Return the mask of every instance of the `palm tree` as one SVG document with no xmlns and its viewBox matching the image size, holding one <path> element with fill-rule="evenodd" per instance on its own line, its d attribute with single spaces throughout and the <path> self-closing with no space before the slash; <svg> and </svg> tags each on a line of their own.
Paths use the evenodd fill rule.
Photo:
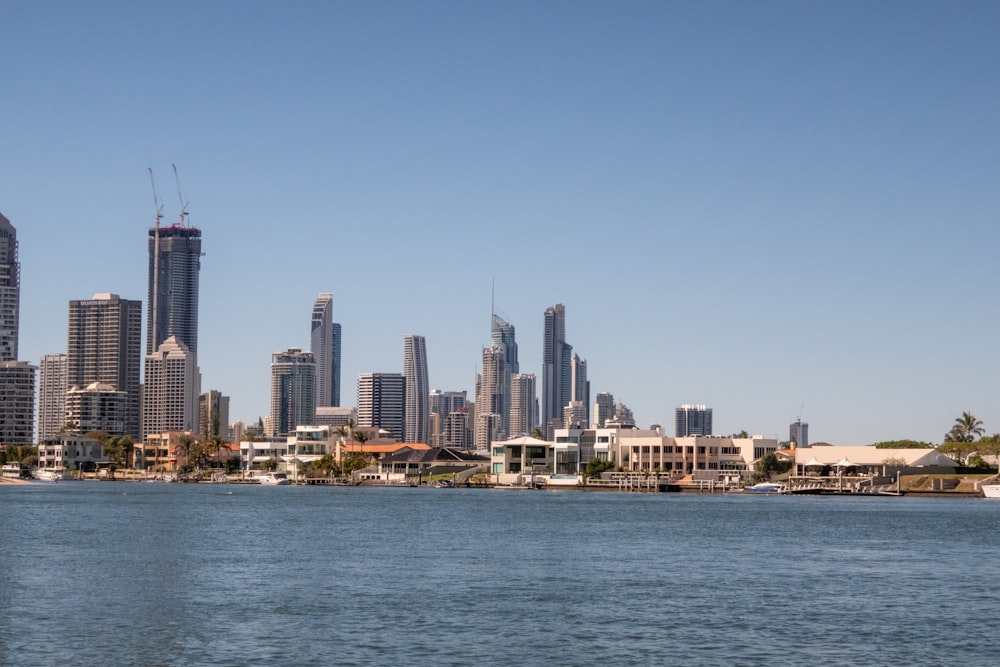
<svg viewBox="0 0 1000 667">
<path fill-rule="evenodd" d="M 955 420 L 955 423 L 951 430 L 945 437 L 945 442 L 972 442 L 985 433 L 982 421 L 977 419 L 970 412 L 963 412 L 961 416 Z"/>
<path fill-rule="evenodd" d="M 214 435 L 209 437 L 204 446 L 204 454 L 210 457 L 215 457 L 216 459 L 217 467 L 221 466 L 221 451 L 224 449 L 229 450 L 229 445 L 225 443 L 221 437 L 217 435 Z"/>
<path fill-rule="evenodd" d="M 352 430 L 352 440 L 355 441 L 361 445 L 360 453 L 364 455 L 364 449 L 363 445 L 370 439 L 368 435 L 365 431 L 354 433 Z"/>
<path fill-rule="evenodd" d="M 196 459 L 200 457 L 200 450 L 195 439 L 189 434 L 185 434 L 178 442 L 175 448 L 176 464 L 182 456 L 190 464 L 192 459 Z M 177 472 L 180 473 L 180 466 L 177 464 Z"/>
<path fill-rule="evenodd" d="M 135 450 L 135 445 L 130 435 L 127 434 L 122 436 L 118 440 L 118 444 L 123 460 L 123 465 L 126 467 L 133 467 L 134 461 L 130 464 L 130 460 Z"/>
</svg>

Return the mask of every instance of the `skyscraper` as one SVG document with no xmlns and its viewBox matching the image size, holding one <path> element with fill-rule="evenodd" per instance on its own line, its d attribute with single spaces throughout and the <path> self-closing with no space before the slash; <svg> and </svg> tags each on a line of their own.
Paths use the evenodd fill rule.
<svg viewBox="0 0 1000 667">
<path fill-rule="evenodd" d="M 340 323 L 335 322 L 332 324 L 333 340 L 333 361 L 332 398 L 331 396 L 332 407 L 341 407 L 341 368 L 342 328 Z"/>
<path fill-rule="evenodd" d="M 809 424 L 800 420 L 802 419 L 798 419 L 789 426 L 789 441 L 795 444 L 796 447 L 803 448 L 809 446 L 809 441 L 808 432 Z"/>
<path fill-rule="evenodd" d="M 410 443 L 430 443 L 430 410 L 428 369 L 425 337 L 417 335 L 406 335 L 404 338 L 403 373 L 406 380 L 405 393 L 405 415 L 404 440 Z"/>
<path fill-rule="evenodd" d="M 142 402 L 141 440 L 145 443 L 148 435 L 178 431 L 195 433 L 198 429 L 198 398 L 200 391 L 200 376 L 195 355 L 175 336 L 170 336 L 158 347 L 156 352 L 146 356 Z"/>
<path fill-rule="evenodd" d="M 573 354 L 571 360 L 571 380 L 570 403 L 579 402 L 583 404 L 583 420 L 585 429 L 589 424 L 590 396 L 590 384 L 587 378 L 587 361 L 582 359 L 577 354 Z M 578 412 L 574 412 L 574 419 L 579 420 L 579 416 Z"/>
<path fill-rule="evenodd" d="M 129 397 L 127 392 L 117 390 L 109 384 L 95 382 L 85 387 L 74 386 L 67 392 L 65 401 L 66 421 L 75 425 L 75 430 L 81 433 L 100 431 L 110 436 L 120 436 L 126 434 L 126 424 L 129 413 Z"/>
<path fill-rule="evenodd" d="M 594 405 L 593 426 L 596 428 L 604 428 L 607 421 L 614 418 L 615 414 L 615 403 L 612 393 L 602 392 L 597 394 L 596 400 Z"/>
<path fill-rule="evenodd" d="M 297 426 L 314 424 L 316 409 L 316 363 L 312 352 L 304 352 L 298 348 L 289 348 L 287 351 L 272 354 L 271 374 L 271 405 L 270 409 L 271 427 L 271 435 L 279 437 L 293 435 Z"/>
<path fill-rule="evenodd" d="M 491 327 L 491 346 L 503 351 L 503 363 L 499 372 L 499 378 L 502 399 L 498 407 L 501 418 L 501 428 L 505 433 L 509 433 L 511 405 L 511 379 L 513 374 L 519 373 L 518 349 L 515 337 L 515 327 L 495 312 L 492 316 Z"/>
<path fill-rule="evenodd" d="M 199 398 L 199 433 L 204 438 L 219 437 L 224 440 L 228 439 L 229 419 L 229 408 L 230 398 L 221 394 L 219 390 L 211 390 L 201 394 Z"/>
<path fill-rule="evenodd" d="M 675 409 L 675 437 L 685 437 L 695 435 L 707 436 L 712 435 L 712 409 L 702 405 L 689 405 L 685 404 Z"/>
<path fill-rule="evenodd" d="M 320 293 L 313 306 L 311 328 L 311 350 L 316 362 L 316 407 L 340 406 L 340 353 L 341 325 L 332 321 L 333 294 L 327 293 Z"/>
<path fill-rule="evenodd" d="M 482 371 L 477 384 L 475 412 L 475 422 L 474 445 L 476 450 L 486 450 L 493 441 L 506 439 L 506 426 L 503 421 L 502 410 L 506 400 L 503 384 L 504 352 L 501 347 L 491 346 L 482 350 Z"/>
<path fill-rule="evenodd" d="M 0 406 L 0 443 L 7 445 L 35 445 L 34 434 L 36 367 L 23 361 L 0 361 Z"/>
<path fill-rule="evenodd" d="M 169 336 L 174 336 L 185 345 L 188 351 L 196 356 L 198 352 L 198 319 L 201 230 L 178 223 L 171 226 L 158 229 L 149 229 L 148 306 L 146 355 L 153 353 Z"/>
<path fill-rule="evenodd" d="M 358 426 L 367 427 L 378 427 L 389 431 L 398 440 L 402 440 L 405 430 L 405 407 L 406 379 L 402 374 L 390 373 L 361 373 L 358 379 Z"/>
<path fill-rule="evenodd" d="M 0 213 L 0 361 L 16 361 L 18 354 L 19 316 L 19 279 L 20 267 L 18 259 L 18 245 L 15 229 L 7 218 Z"/>
<path fill-rule="evenodd" d="M 68 382 L 68 358 L 66 354 L 51 354 L 42 356 L 39 366 L 38 439 L 41 442 L 58 434 L 66 423 L 66 398 L 69 387 Z"/>
<path fill-rule="evenodd" d="M 517 437 L 523 435 L 531 435 L 537 425 L 536 418 L 537 404 L 536 391 L 536 376 L 532 374 L 524 374 L 516 373 L 511 376 L 511 404 L 510 423 L 507 437 Z"/>
<path fill-rule="evenodd" d="M 432 431 L 432 442 L 427 444 L 438 447 L 453 447 L 465 449 L 471 445 L 471 438 L 468 433 L 469 425 L 469 411 L 466 391 L 448 391 L 432 390 L 430 396 L 432 419 L 432 425 L 436 422 L 432 417 L 436 416 L 437 429 Z"/>
<path fill-rule="evenodd" d="M 141 399 L 140 381 L 142 305 L 140 301 L 121 299 L 117 294 L 100 293 L 87 300 L 74 300 L 69 302 L 67 347 L 67 385 L 83 389 L 95 382 L 110 385 L 114 390 L 126 392 L 128 405 L 124 431 L 135 439 L 140 433 Z"/>
<path fill-rule="evenodd" d="M 542 426 L 546 431 L 546 437 L 550 437 L 552 428 L 560 428 L 564 419 L 563 410 L 573 398 L 572 363 L 572 346 L 565 341 L 565 308 L 562 303 L 546 309 L 544 317 L 543 357 L 543 369 Z"/>
</svg>

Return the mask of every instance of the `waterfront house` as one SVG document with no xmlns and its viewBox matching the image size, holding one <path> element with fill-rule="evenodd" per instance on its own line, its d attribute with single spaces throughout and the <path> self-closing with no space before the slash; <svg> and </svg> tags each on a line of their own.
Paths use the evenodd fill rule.
<svg viewBox="0 0 1000 667">
<path fill-rule="evenodd" d="M 49 470 L 93 470 L 99 465 L 107 464 L 104 453 L 103 444 L 92 438 L 80 433 L 67 431 L 58 433 L 54 436 L 43 440 L 40 444 L 38 450 L 38 468 Z"/>
</svg>

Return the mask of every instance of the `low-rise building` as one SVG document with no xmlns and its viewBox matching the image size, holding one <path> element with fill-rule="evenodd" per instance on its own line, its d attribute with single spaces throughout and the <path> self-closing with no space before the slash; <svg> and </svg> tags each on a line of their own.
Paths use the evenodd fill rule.
<svg viewBox="0 0 1000 667">
<path fill-rule="evenodd" d="M 38 448 L 38 465 L 39 469 L 58 470 L 94 470 L 98 466 L 106 463 L 103 446 L 95 439 L 76 432 L 61 432 L 42 441 Z"/>
</svg>

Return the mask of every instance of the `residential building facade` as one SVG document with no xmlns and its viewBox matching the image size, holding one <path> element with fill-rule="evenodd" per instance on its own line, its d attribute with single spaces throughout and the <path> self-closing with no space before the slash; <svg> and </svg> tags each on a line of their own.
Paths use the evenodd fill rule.
<svg viewBox="0 0 1000 667">
<path fill-rule="evenodd" d="M 712 435 L 712 409 L 702 405 L 693 405 L 685 404 L 675 409 L 675 437 L 685 437 L 695 435 L 708 436 Z"/>
<path fill-rule="evenodd" d="M 211 390 L 201 394 L 199 398 L 199 432 L 204 440 L 214 437 L 218 437 L 227 440 L 228 436 L 228 426 L 230 397 L 224 396 L 217 390 Z"/>
<path fill-rule="evenodd" d="M 277 352 L 272 355 L 271 372 L 271 402 L 270 411 L 271 437 L 284 437 L 294 434 L 297 426 L 314 424 L 316 407 L 316 367 L 315 358 L 311 352 L 304 352 L 298 348 L 290 348 L 284 352 Z"/>
<path fill-rule="evenodd" d="M 18 255 L 18 243 L 15 228 L 6 217 L 0 214 L 0 362 L 18 360 L 20 273 L 20 267 Z"/>
<path fill-rule="evenodd" d="M 405 378 L 404 439 L 408 442 L 417 442 L 426 444 L 430 443 L 430 394 L 426 345 L 425 337 L 417 335 L 406 335 L 404 339 L 403 374 Z"/>
<path fill-rule="evenodd" d="M 313 306 L 311 325 L 310 349 L 316 362 L 316 396 L 315 403 L 317 408 L 340 405 L 340 352 L 341 326 L 333 321 L 333 293 L 320 293 Z"/>
<path fill-rule="evenodd" d="M 170 336 L 160 345 L 155 353 L 146 356 L 142 406 L 141 440 L 145 442 L 149 434 L 173 432 L 197 432 L 198 422 L 198 399 L 200 392 L 200 376 L 195 355 L 176 336 Z"/>
<path fill-rule="evenodd" d="M 24 361 L 0 361 L 0 404 L 3 408 L 0 412 L 0 443 L 7 445 L 34 445 L 35 397 L 37 367 Z"/>
<path fill-rule="evenodd" d="M 59 433 L 66 423 L 66 394 L 69 388 L 68 381 L 68 358 L 65 353 L 43 355 L 39 364 L 38 434 L 38 438 L 40 442 L 53 437 Z"/>
<path fill-rule="evenodd" d="M 535 374 L 526 374 L 516 373 L 511 376 L 511 400 L 509 434 L 512 438 L 524 435 L 531 435 L 537 426 L 537 399 L 536 378 Z"/>
<path fill-rule="evenodd" d="M 131 402 L 127 392 L 116 390 L 112 385 L 96 382 L 82 388 L 74 385 L 66 394 L 65 403 L 65 423 L 73 425 L 73 430 L 82 433 L 97 431 L 105 432 L 109 436 L 133 435 L 126 430 L 130 415 Z"/>
<path fill-rule="evenodd" d="M 94 383 L 109 385 L 115 390 L 125 392 L 128 406 L 124 432 L 135 438 L 140 436 L 141 402 L 140 378 L 142 307 L 141 301 L 124 299 L 115 294 L 97 293 L 91 299 L 70 301 L 68 311 L 67 364 L 67 386 L 83 389 Z"/>
<path fill-rule="evenodd" d="M 148 280 L 146 355 L 153 354 L 169 337 L 175 337 L 184 344 L 191 355 L 198 356 L 198 325 L 199 281 L 202 240 L 201 230 L 178 223 L 167 227 L 149 229 L 148 248 L 149 257 Z"/>
<path fill-rule="evenodd" d="M 377 427 L 390 432 L 395 440 L 402 440 L 405 432 L 405 407 L 406 379 L 401 373 L 361 373 L 358 382 L 358 427 Z"/>
</svg>

